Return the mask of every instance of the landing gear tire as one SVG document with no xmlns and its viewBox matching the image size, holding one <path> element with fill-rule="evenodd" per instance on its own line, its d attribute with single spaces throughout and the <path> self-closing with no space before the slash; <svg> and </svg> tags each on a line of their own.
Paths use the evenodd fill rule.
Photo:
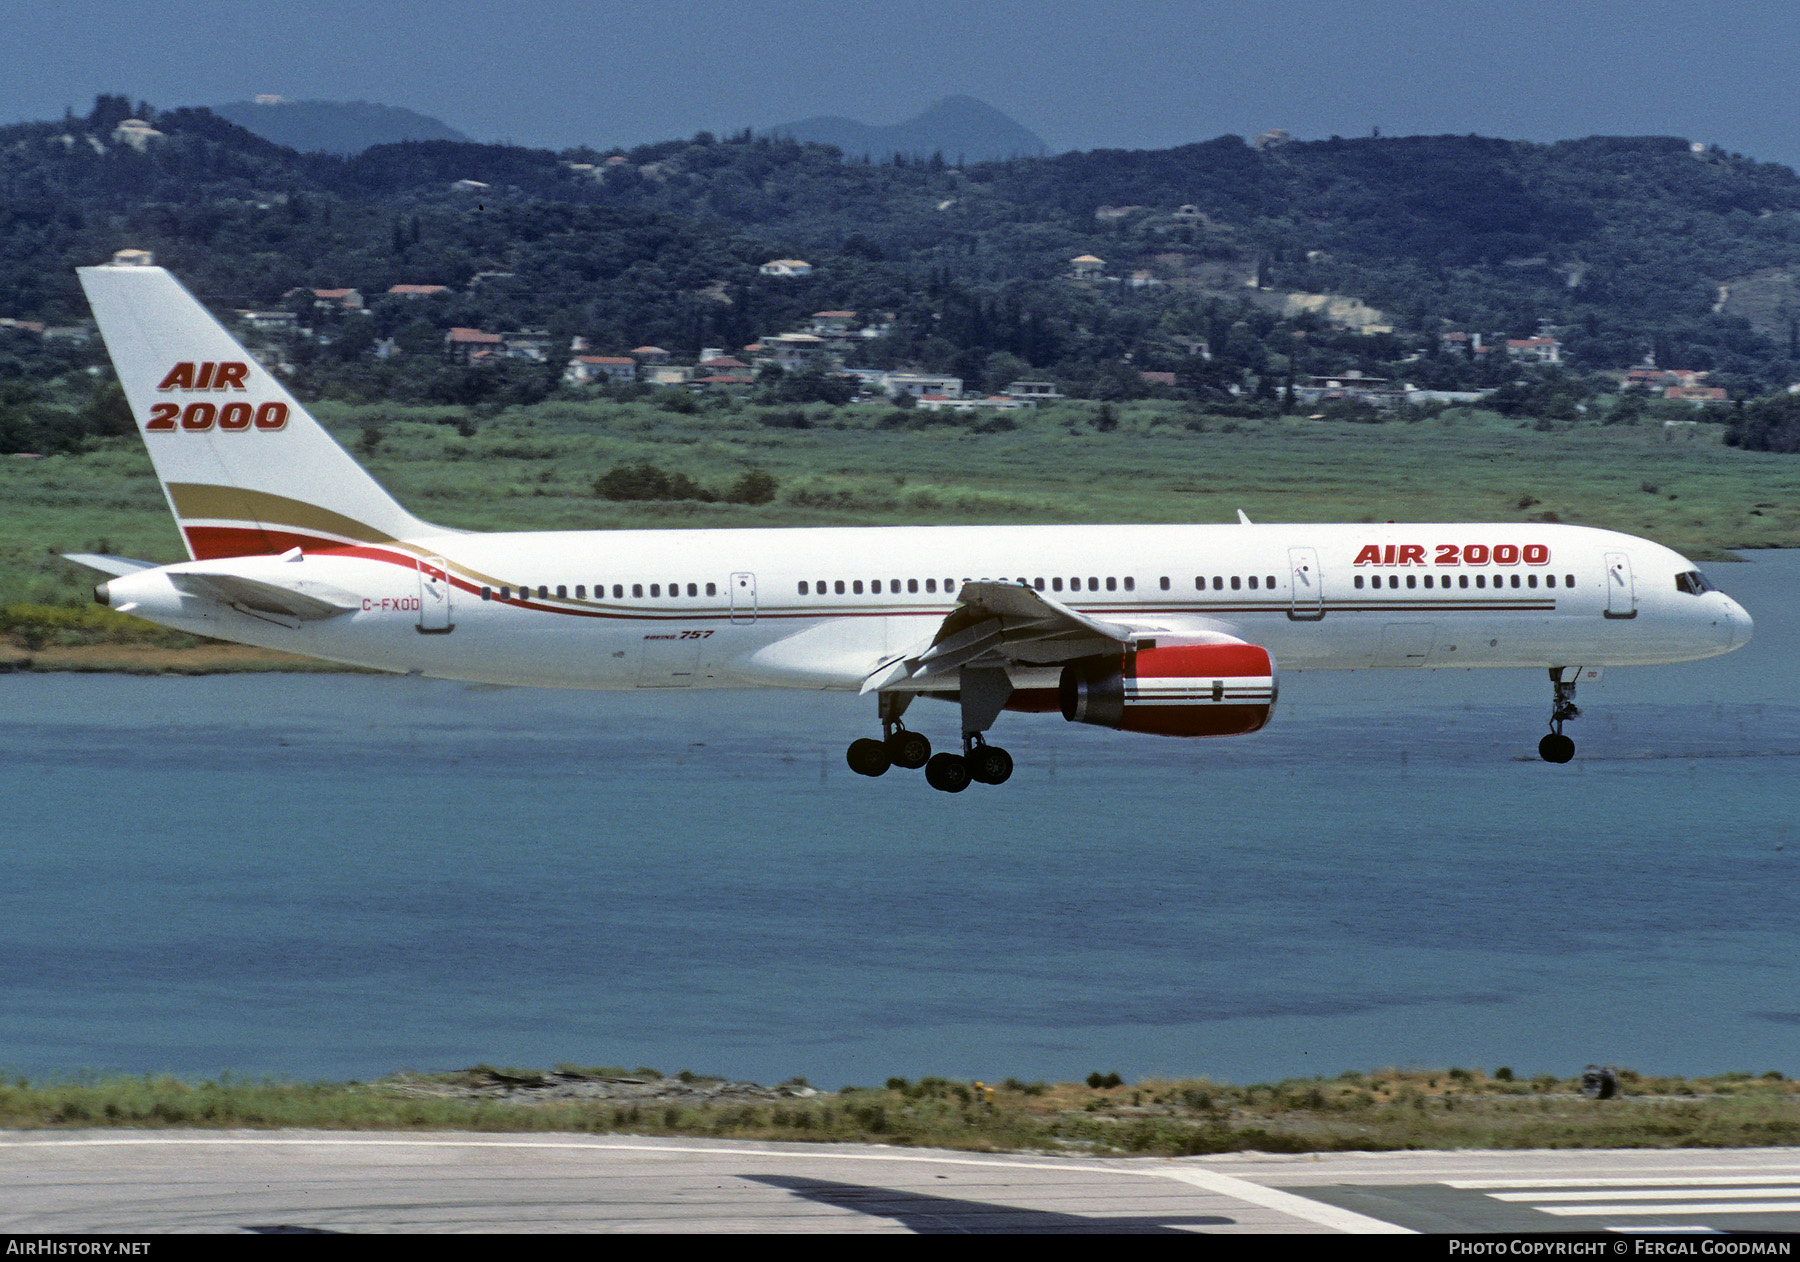
<svg viewBox="0 0 1800 1262">
<path fill-rule="evenodd" d="M 1563 734 L 1564 722 L 1580 717 L 1581 712 L 1575 703 L 1577 683 L 1581 671 L 1579 667 L 1550 667 L 1549 674 L 1553 687 L 1553 704 L 1549 724 L 1551 732 L 1541 739 L 1538 747 L 1541 759 L 1554 764 L 1566 764 L 1574 757 L 1574 742 Z"/>
<path fill-rule="evenodd" d="M 858 774 L 870 777 L 879 777 L 888 770 L 893 761 L 885 744 L 881 741 L 870 738 L 862 738 L 851 743 L 846 753 L 846 759 L 850 768 Z"/>
<path fill-rule="evenodd" d="M 972 749 L 966 758 L 970 777 L 977 782 L 993 785 L 1004 783 L 1012 774 L 1014 765 L 1011 756 L 1002 748 L 983 744 Z"/>
<path fill-rule="evenodd" d="M 926 765 L 931 756 L 930 740 L 920 733 L 902 729 L 894 732 L 886 738 L 885 749 L 893 765 L 908 769 L 916 769 Z"/>
<path fill-rule="evenodd" d="M 1556 764 L 1565 764 L 1573 758 L 1575 746 L 1572 739 L 1560 733 L 1550 733 L 1541 739 L 1539 745 L 1540 757 L 1545 761 Z"/>
<path fill-rule="evenodd" d="M 1559 733 L 1551 733 L 1543 737 L 1538 745 L 1540 756 L 1544 761 L 1556 764 L 1565 764 L 1573 758 L 1575 747 L 1572 739 Z"/>
<path fill-rule="evenodd" d="M 925 779 L 936 790 L 951 793 L 958 793 L 966 789 L 971 780 L 970 768 L 966 759 L 960 755 L 948 753 L 938 753 L 930 758 L 925 767 Z"/>
</svg>

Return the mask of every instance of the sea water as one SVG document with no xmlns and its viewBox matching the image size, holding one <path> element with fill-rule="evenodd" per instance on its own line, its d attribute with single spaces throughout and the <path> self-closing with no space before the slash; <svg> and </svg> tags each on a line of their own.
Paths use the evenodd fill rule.
<svg viewBox="0 0 1800 1262">
<path fill-rule="evenodd" d="M 1710 569 L 1758 621 L 1752 644 L 1719 660 L 1614 671 L 1581 688 L 1576 760 L 1558 768 L 1535 758 L 1551 700 L 1543 671 L 1378 671 L 1285 675 L 1275 722 L 1253 737 L 1189 742 L 1087 729 L 1052 716 L 1005 715 L 992 735 L 1018 762 L 1011 782 L 946 796 L 904 770 L 870 781 L 847 770 L 844 745 L 875 730 L 872 700 L 813 693 L 566 693 L 371 676 L 247 675 L 192 678 L 19 674 L 0 678 L 0 1066 L 39 1077 L 81 1069 L 342 1079 L 471 1065 L 623 1064 L 833 1086 L 932 1073 L 963 1078 L 1198 1075 L 1239 1082 L 1390 1066 L 1466 1066 L 1568 1074 L 1595 1060 L 1661 1073 L 1800 1072 L 1800 551 Z M 921 701 L 907 717 L 943 748 L 957 730 L 953 707 Z"/>
</svg>

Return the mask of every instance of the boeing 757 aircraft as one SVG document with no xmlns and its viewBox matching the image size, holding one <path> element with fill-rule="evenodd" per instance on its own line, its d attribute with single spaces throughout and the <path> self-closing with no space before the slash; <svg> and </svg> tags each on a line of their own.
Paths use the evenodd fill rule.
<svg viewBox="0 0 1800 1262">
<path fill-rule="evenodd" d="M 1250 734 L 1267 724 L 1277 699 L 1277 669 L 1528 667 L 1548 672 L 1553 699 L 1541 757 L 1567 763 L 1577 682 L 1606 666 L 1668 663 L 1723 654 L 1749 641 L 1751 617 L 1677 553 L 1640 538 L 1597 529 L 1542 523 L 1335 524 L 1136 525 L 840 528 L 471 533 L 428 524 L 401 508 L 168 272 L 130 252 L 78 274 L 192 559 L 167 565 L 83 553 L 70 558 L 112 576 L 94 590 L 100 604 L 179 630 L 383 670 L 495 684 L 605 689 L 753 687 L 850 690 L 874 697 L 882 737 L 851 742 L 847 762 L 863 776 L 922 766 L 932 787 L 949 792 L 1008 779 L 1013 759 L 984 738 L 1002 711 L 1059 711 L 1068 720 L 1138 733 L 1190 737 Z M 960 752 L 938 752 L 901 718 L 922 693 L 953 699 L 960 708 Z"/>
</svg>

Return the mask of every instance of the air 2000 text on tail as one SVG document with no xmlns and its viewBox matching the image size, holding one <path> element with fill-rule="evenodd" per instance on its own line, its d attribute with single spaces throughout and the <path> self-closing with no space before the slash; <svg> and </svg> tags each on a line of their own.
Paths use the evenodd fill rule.
<svg viewBox="0 0 1800 1262">
<path fill-rule="evenodd" d="M 1553 695 L 1543 759 L 1568 762 L 1576 682 L 1606 666 L 1676 662 L 1724 653 L 1749 640 L 1751 618 L 1677 553 L 1640 538 L 1589 528 L 1537 523 L 1256 525 L 1018 526 L 474 533 L 433 526 L 403 510 L 166 270 L 131 261 L 78 272 L 191 559 L 170 565 L 83 554 L 71 558 L 114 576 L 95 589 L 100 602 L 171 628 L 378 669 L 490 683 L 597 689 L 743 687 L 842 689 L 873 695 L 881 735 L 851 742 L 847 761 L 861 775 L 922 766 L 932 787 L 951 792 L 1008 779 L 1013 760 L 985 737 L 1005 710 L 1047 712 L 1128 732 L 1190 737 L 1254 733 L 1272 716 L 1278 669 L 1525 667 L 1548 671 Z M 960 712 L 958 752 L 933 753 L 928 738 L 901 721 L 915 696 L 952 698 Z"/>
</svg>

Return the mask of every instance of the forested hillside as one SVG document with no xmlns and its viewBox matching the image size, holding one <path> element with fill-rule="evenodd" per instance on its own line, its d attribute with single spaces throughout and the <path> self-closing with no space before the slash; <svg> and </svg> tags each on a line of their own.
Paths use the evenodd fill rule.
<svg viewBox="0 0 1800 1262">
<path fill-rule="evenodd" d="M 454 373 L 430 354 L 446 328 L 539 329 L 614 354 L 649 343 L 689 357 L 705 346 L 737 348 L 828 309 L 894 316 L 889 333 L 860 349 L 869 367 L 909 365 L 982 383 L 1010 374 L 1050 377 L 1070 393 L 1108 399 L 1164 389 L 1142 372 L 1175 373 L 1176 390 L 1203 399 L 1275 400 L 1296 376 L 1351 371 L 1440 389 L 1494 386 L 1521 376 L 1518 364 L 1445 352 L 1438 335 L 1454 329 L 1501 339 L 1550 330 L 1562 345 L 1566 399 L 1592 392 L 1581 375 L 1642 362 L 1703 372 L 1737 398 L 1776 390 L 1800 373 L 1800 294 L 1788 302 L 1800 249 L 1800 181 L 1791 170 L 1665 138 L 1599 138 L 1549 145 L 1460 137 L 1336 140 L 1255 147 L 1234 136 L 1158 152 L 1105 151 L 959 166 L 941 161 L 864 162 L 828 147 L 765 138 L 697 136 L 612 154 L 428 141 L 375 147 L 353 157 L 295 153 L 200 109 L 165 110 L 102 96 L 89 116 L 0 128 L 0 317 L 60 326 L 86 316 L 72 269 L 127 247 L 148 248 L 216 309 L 281 307 L 295 288 L 353 287 L 370 298 L 372 319 L 292 352 L 302 388 L 354 398 L 384 391 L 453 402 L 506 388 L 549 390 L 556 382 Z M 0 376 L 33 378 L 68 370 L 72 353 L 0 328 Z M 807 277 L 764 277 L 758 266 L 780 256 L 809 261 Z M 380 297 L 399 283 L 448 286 L 426 303 Z M 413 366 L 370 356 L 387 337 L 413 352 Z M 1077 255 L 1104 260 L 1094 280 L 1069 279 Z M 1754 320 L 1734 308 L 1733 288 L 1759 295 Z"/>
</svg>

